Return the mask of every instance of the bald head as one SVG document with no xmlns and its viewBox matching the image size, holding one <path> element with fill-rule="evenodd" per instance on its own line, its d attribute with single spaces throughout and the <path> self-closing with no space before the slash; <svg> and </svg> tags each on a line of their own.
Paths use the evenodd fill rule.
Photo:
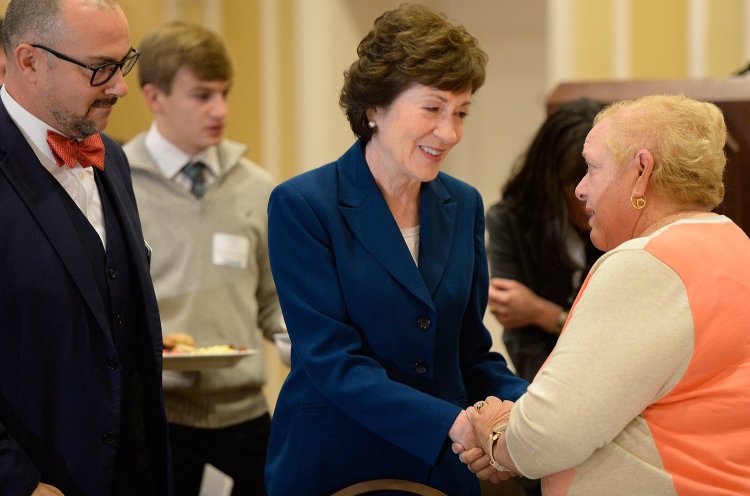
<svg viewBox="0 0 750 496">
<path fill-rule="evenodd" d="M 63 10 L 70 5 L 88 5 L 102 9 L 111 8 L 120 8 L 116 0 L 11 0 L 6 11 L 2 34 L 4 51 L 8 57 L 12 56 L 12 52 L 19 43 L 27 42 L 45 44 L 51 44 L 65 33 L 66 27 L 63 21 Z"/>
<path fill-rule="evenodd" d="M 131 52 L 129 29 L 126 17 L 116 0 L 11 0 L 7 12 L 4 36 L 4 44 L 8 61 L 4 86 L 11 97 L 29 112 L 58 131 L 71 137 L 84 137 L 100 131 L 106 127 L 110 113 L 117 100 L 127 94 L 127 85 L 120 65 Z M 99 70 L 91 68 L 109 66 L 103 80 L 94 85 L 94 77 Z"/>
</svg>

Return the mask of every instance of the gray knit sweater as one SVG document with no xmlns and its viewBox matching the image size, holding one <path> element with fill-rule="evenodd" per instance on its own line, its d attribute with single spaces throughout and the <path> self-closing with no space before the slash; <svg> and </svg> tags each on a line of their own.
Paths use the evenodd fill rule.
<svg viewBox="0 0 750 496">
<path fill-rule="evenodd" d="M 268 411 L 261 389 L 265 381 L 265 369 L 261 349 L 261 334 L 267 339 L 282 331 L 279 305 L 270 269 L 267 248 L 267 202 L 272 186 L 270 174 L 244 158 L 246 146 L 225 140 L 218 147 L 221 172 L 201 200 L 163 174 L 149 154 L 143 132 L 124 146 L 132 167 L 132 176 L 145 239 L 152 249 L 151 270 L 164 332 L 186 332 L 195 337 L 197 346 L 228 344 L 260 350 L 258 354 L 241 359 L 237 365 L 230 368 L 186 372 L 164 371 L 165 401 L 169 422 L 200 428 L 219 428 L 254 419 Z M 217 249 L 224 238 L 249 244 L 246 263 L 237 264 L 236 254 L 223 261 L 216 261 Z"/>
</svg>

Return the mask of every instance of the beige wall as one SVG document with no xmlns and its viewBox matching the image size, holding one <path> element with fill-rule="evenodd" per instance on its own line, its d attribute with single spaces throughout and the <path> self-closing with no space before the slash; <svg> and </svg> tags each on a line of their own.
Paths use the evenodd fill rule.
<svg viewBox="0 0 750 496">
<path fill-rule="evenodd" d="M 618 78 L 637 79 L 681 78 L 695 76 L 692 66 L 697 55 L 705 61 L 699 77 L 726 77 L 745 65 L 749 56 L 747 31 L 749 1 L 743 0 L 548 0 L 547 4 L 565 4 L 562 9 L 569 11 L 570 49 L 573 70 L 563 79 L 581 79 L 592 80 Z M 627 39 L 624 62 L 629 68 L 626 75 L 618 76 L 615 70 L 616 43 Z M 624 17 L 630 18 L 618 28 Z M 703 18 L 695 26 L 696 17 Z"/>
<path fill-rule="evenodd" d="M 545 97 L 559 81 L 580 79 L 643 78 L 678 78 L 692 76 L 724 77 L 744 66 L 749 56 L 747 36 L 748 0 L 425 0 L 476 35 L 490 56 L 486 85 L 476 94 L 463 143 L 451 154 L 445 170 L 478 187 L 488 205 L 498 199 L 498 190 L 513 160 L 523 149 L 543 119 Z M 232 111 L 227 132 L 229 138 L 250 144 L 249 157 L 269 169 L 279 181 L 335 158 L 353 141 L 351 133 L 337 103 L 343 72 L 355 57 L 356 45 L 380 12 L 400 4 L 402 0 L 120 0 L 130 21 L 133 43 L 136 47 L 144 34 L 165 21 L 178 18 L 203 23 L 225 35 L 238 70 L 231 98 Z M 130 95 L 118 104 L 107 132 L 124 141 L 148 126 L 150 120 L 133 72 L 129 77 Z M 272 404 L 286 371 L 269 346 L 269 374 L 268 397 Z M 488 324 L 497 338 L 501 329 L 489 318 Z M 696 17 L 706 18 L 696 28 Z M 3 10 L 9 1 L 0 0 Z M 703 8 L 701 17 L 692 14 Z"/>
</svg>

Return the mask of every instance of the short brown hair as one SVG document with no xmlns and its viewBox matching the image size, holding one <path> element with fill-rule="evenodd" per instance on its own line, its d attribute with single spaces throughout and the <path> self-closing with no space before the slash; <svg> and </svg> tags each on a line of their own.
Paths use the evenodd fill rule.
<svg viewBox="0 0 750 496">
<path fill-rule="evenodd" d="M 214 80 L 229 81 L 233 76 L 233 68 L 225 44 L 217 34 L 201 26 L 179 21 L 175 21 L 164 25 L 154 32 L 144 37 L 139 48 L 142 53 L 138 67 L 139 83 L 141 87 L 152 83 L 169 94 L 175 75 L 180 68 L 187 67 L 200 79 L 209 81 Z"/>
<path fill-rule="evenodd" d="M 703 205 L 712 209 L 720 204 L 724 195 L 723 173 L 726 163 L 724 150 L 727 134 L 726 125 L 721 110 L 714 104 L 695 100 L 681 95 L 651 95 L 632 100 L 619 101 L 606 108 L 596 116 L 595 123 L 611 116 L 611 125 L 607 138 L 608 146 L 615 156 L 617 165 L 625 163 L 641 148 L 647 149 L 654 158 L 654 168 L 651 180 L 658 190 L 685 205 Z"/>
<path fill-rule="evenodd" d="M 454 92 L 469 90 L 473 93 L 484 84 L 487 55 L 478 45 L 477 39 L 467 32 L 463 26 L 457 26 L 447 21 L 444 15 L 437 13 L 422 5 L 414 4 L 404 4 L 397 8 L 386 12 L 375 20 L 373 29 L 364 37 L 357 48 L 358 58 L 344 74 L 345 80 L 340 97 L 340 105 L 345 112 L 355 136 L 369 142 L 373 132 L 368 125 L 367 111 L 376 106 L 387 106 L 402 92 L 414 83 Z"/>
</svg>

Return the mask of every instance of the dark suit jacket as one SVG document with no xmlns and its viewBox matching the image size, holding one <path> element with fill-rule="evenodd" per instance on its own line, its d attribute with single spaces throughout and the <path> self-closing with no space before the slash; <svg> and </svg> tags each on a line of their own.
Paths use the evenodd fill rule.
<svg viewBox="0 0 750 496">
<path fill-rule="evenodd" d="M 488 274 L 484 243 L 483 207 L 478 191 L 444 173 L 422 187 L 420 198 L 420 247 L 418 268 L 364 160 L 362 145 L 357 142 L 340 160 L 283 183 L 273 192 L 269 207 L 269 249 L 272 269 L 292 344 L 292 367 L 276 404 L 266 472 L 269 495 L 327 495 L 346 485 L 369 478 L 396 477 L 428 483 L 452 495 L 479 494 L 476 479 L 450 450 L 447 433 L 462 408 L 492 393 L 514 401 L 525 391 L 526 382 L 512 375 L 501 355 L 490 351 L 491 337 L 482 322 L 488 294 Z"/>
<path fill-rule="evenodd" d="M 89 263 L 52 177 L 40 162 L 0 102 L 0 494 L 28 495 L 40 480 L 58 486 L 67 496 L 76 494 L 105 495 L 111 491 L 117 447 L 110 442 L 120 425 L 120 370 L 111 365 L 116 353 L 111 333 L 110 320 Z M 134 280 L 142 297 L 130 304 L 141 306 L 145 317 L 136 340 L 135 361 L 144 383 L 145 424 L 150 459 L 161 477 L 156 483 L 161 495 L 170 493 L 167 426 L 161 393 L 161 329 L 127 161 L 119 145 L 103 135 L 106 150 L 104 182 L 109 184 L 115 209 L 120 216 Z"/>
<path fill-rule="evenodd" d="M 514 210 L 501 201 L 488 209 L 486 216 L 489 245 L 488 250 L 491 276 L 512 279 L 520 282 L 540 296 L 569 310 L 583 280 L 593 264 L 601 254 L 592 244 L 588 233 L 581 233 L 585 248 L 586 258 L 579 284 L 574 287 L 572 277 L 575 269 L 561 265 L 550 255 L 548 246 L 540 246 L 538 241 L 532 238 L 530 221 L 525 213 Z M 530 381 L 534 378 L 557 342 L 557 335 L 533 325 L 515 329 L 506 329 L 503 335 L 504 343 L 518 375 Z"/>
</svg>

